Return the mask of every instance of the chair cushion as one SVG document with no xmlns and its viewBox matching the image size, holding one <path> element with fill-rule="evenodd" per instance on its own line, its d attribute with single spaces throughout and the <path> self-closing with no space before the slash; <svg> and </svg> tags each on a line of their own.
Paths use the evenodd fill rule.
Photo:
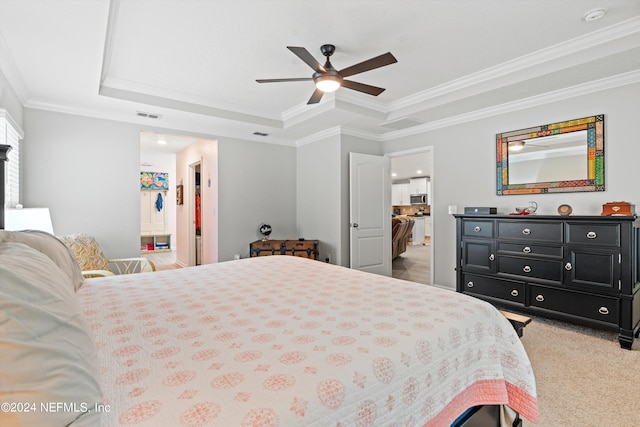
<svg viewBox="0 0 640 427">
<path fill-rule="evenodd" d="M 77 290 L 83 282 L 80 266 L 79 266 L 73 253 L 53 235 L 43 231 L 32 230 L 20 231 L 12 231 L 0 230 L 0 243 L 9 242 L 22 243 L 46 255 L 65 273 L 68 278 L 68 282 L 73 289 Z"/>
<path fill-rule="evenodd" d="M 82 271 L 93 270 L 109 270 L 109 263 L 103 252 L 94 237 L 82 233 L 78 234 L 56 236 L 71 249 Z"/>
</svg>

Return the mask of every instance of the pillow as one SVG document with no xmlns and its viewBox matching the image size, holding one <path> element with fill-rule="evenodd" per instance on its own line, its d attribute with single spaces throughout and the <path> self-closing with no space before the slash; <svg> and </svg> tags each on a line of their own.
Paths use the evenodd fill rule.
<svg viewBox="0 0 640 427">
<path fill-rule="evenodd" d="M 39 426 L 94 426 L 100 424 L 100 413 L 92 410 L 102 399 L 98 378 L 96 350 L 73 288 L 67 287 L 61 288 L 58 283 L 64 280 L 65 273 L 46 255 L 22 243 L 5 242 L 0 245 L 0 402 L 19 405 L 27 405 L 28 411 L 0 412 L 0 425 Z M 47 411 L 41 404 L 54 405 L 53 410 Z"/>
<path fill-rule="evenodd" d="M 54 236 L 46 232 L 34 230 L 20 231 L 10 231 L 0 230 L 0 243 L 5 242 L 16 242 L 25 244 L 48 256 L 66 275 L 72 288 L 76 290 L 80 287 L 83 282 L 82 272 L 72 252 Z"/>
<path fill-rule="evenodd" d="M 70 234 L 72 235 L 57 236 L 73 253 L 82 271 L 95 270 L 105 270 L 110 271 L 109 264 L 96 240 L 91 236 L 84 234 Z"/>
</svg>

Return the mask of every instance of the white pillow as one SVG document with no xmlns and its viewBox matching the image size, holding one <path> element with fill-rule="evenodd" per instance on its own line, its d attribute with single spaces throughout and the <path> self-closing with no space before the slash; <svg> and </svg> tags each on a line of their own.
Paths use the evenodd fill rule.
<svg viewBox="0 0 640 427">
<path fill-rule="evenodd" d="M 68 247 L 53 235 L 43 231 L 34 230 L 18 231 L 10 231 L 0 230 L 0 243 L 5 242 L 15 242 L 25 244 L 45 254 L 64 272 L 69 279 L 68 281 L 74 290 L 78 290 L 83 282 L 82 272 L 79 265 L 75 257 Z"/>
<path fill-rule="evenodd" d="M 0 411 L 0 425 L 37 426 L 94 426 L 100 424 L 100 412 L 92 411 L 94 405 L 102 403 L 102 393 L 99 387 L 96 350 L 73 287 L 58 285 L 67 279 L 64 272 L 46 255 L 26 245 L 19 243 L 0 243 L 0 403 L 15 405 L 16 412 Z M 52 401 L 55 406 L 51 412 L 49 405 Z"/>
</svg>

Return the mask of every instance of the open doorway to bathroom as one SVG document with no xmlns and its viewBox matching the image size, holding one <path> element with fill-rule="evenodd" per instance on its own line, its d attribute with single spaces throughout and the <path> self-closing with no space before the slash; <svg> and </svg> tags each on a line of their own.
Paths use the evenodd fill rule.
<svg viewBox="0 0 640 427">
<path fill-rule="evenodd" d="M 432 257 L 433 223 L 431 213 L 434 209 L 433 202 L 433 162 L 432 147 L 424 147 L 419 149 L 389 154 L 391 159 L 392 201 L 392 220 L 395 225 L 392 229 L 392 237 L 394 248 L 392 263 L 392 273 L 393 277 L 429 285 L 433 283 Z"/>
</svg>

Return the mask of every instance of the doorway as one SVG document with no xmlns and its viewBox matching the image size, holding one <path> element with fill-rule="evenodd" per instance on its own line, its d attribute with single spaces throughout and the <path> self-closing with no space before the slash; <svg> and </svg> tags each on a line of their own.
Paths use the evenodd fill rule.
<svg viewBox="0 0 640 427">
<path fill-rule="evenodd" d="M 391 158 L 392 202 L 392 215 L 405 215 L 410 217 L 414 222 L 410 235 L 406 240 L 406 249 L 392 260 L 392 273 L 393 277 L 429 285 L 434 283 L 433 254 L 432 248 L 434 243 L 434 222 L 432 214 L 435 210 L 434 201 L 433 147 L 429 146 L 416 149 L 386 154 Z M 418 192 L 426 194 L 425 204 L 411 204 L 412 199 L 416 203 L 416 198 L 410 194 Z"/>
<path fill-rule="evenodd" d="M 189 201 L 190 211 L 189 215 L 191 220 L 189 223 L 192 225 L 189 232 L 189 265 L 202 265 L 202 223 L 201 206 L 202 202 L 201 181 L 201 162 L 197 162 L 189 166 L 190 187 Z"/>
</svg>

